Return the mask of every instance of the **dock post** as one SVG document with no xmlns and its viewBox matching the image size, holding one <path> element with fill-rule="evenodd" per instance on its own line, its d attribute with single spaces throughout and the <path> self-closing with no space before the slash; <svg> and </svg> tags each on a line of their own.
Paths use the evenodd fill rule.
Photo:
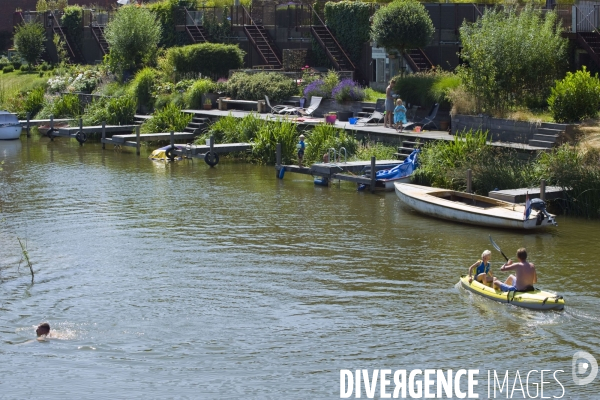
<svg viewBox="0 0 600 400">
<path fill-rule="evenodd" d="M 54 118 L 52 114 L 50 116 L 50 131 L 48 132 L 53 132 L 50 134 L 50 138 L 52 142 L 54 138 L 53 134 L 54 126 Z"/>
<path fill-rule="evenodd" d="M 280 178 L 280 171 L 282 167 L 281 165 L 282 159 L 282 147 L 281 143 L 277 143 L 276 146 L 276 177 Z"/>
<path fill-rule="evenodd" d="M 213 153 L 214 155 L 214 146 L 215 142 L 214 135 L 211 135 L 209 140 L 209 149 L 212 155 Z"/>
<path fill-rule="evenodd" d="M 79 131 L 83 133 L 83 122 L 82 118 L 79 118 Z M 83 146 L 83 142 L 79 141 L 80 146 Z"/>
<path fill-rule="evenodd" d="M 140 125 L 136 125 L 136 155 L 139 156 L 140 154 Z"/>
<path fill-rule="evenodd" d="M 27 116 L 26 134 L 27 138 L 30 138 L 30 114 L 28 111 Z"/>
<path fill-rule="evenodd" d="M 546 181 L 545 179 L 541 179 L 540 188 L 540 199 L 544 201 L 545 201 L 546 193 L 545 194 L 546 186 Z"/>
<path fill-rule="evenodd" d="M 466 184 L 467 186 L 466 192 L 468 193 L 472 193 L 472 171 L 471 169 L 467 169 L 467 180 Z"/>
<path fill-rule="evenodd" d="M 104 120 L 102 123 L 102 147 L 103 151 L 105 148 L 105 144 L 106 134 L 105 127 L 106 125 Z"/>
<path fill-rule="evenodd" d="M 371 193 L 374 193 L 375 189 L 376 177 L 376 157 L 372 155 L 371 160 L 371 167 L 370 178 L 371 182 L 370 185 L 370 189 Z"/>
</svg>

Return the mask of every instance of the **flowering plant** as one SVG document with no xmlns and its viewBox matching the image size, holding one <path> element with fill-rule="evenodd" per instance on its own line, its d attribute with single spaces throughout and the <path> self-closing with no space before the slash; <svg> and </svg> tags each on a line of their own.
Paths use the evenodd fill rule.
<svg viewBox="0 0 600 400">
<path fill-rule="evenodd" d="M 365 96 L 365 92 L 358 84 L 358 83 L 350 79 L 344 79 L 337 85 L 333 88 L 332 93 L 332 97 L 339 103 L 350 101 L 360 101 L 364 100 Z"/>
<path fill-rule="evenodd" d="M 68 92 L 70 93 L 77 92 L 90 93 L 95 89 L 102 78 L 102 73 L 94 69 L 82 69 L 60 76 L 56 76 L 48 80 L 48 89 L 50 93 Z"/>
<path fill-rule="evenodd" d="M 326 90 L 324 81 L 321 78 L 310 83 L 305 87 L 304 92 L 304 96 L 307 98 L 313 96 L 328 97 L 328 94 Z"/>
</svg>

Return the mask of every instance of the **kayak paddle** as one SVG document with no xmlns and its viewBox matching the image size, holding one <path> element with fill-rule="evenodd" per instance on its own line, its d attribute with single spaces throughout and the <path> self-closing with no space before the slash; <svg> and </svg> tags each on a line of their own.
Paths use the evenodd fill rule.
<svg viewBox="0 0 600 400">
<path fill-rule="evenodd" d="M 501 249 L 494 241 L 491 236 L 490 234 L 489 237 L 490 241 L 494 248 L 502 254 L 506 260 L 507 261 L 508 261 L 508 257 L 503 253 Z"/>
</svg>

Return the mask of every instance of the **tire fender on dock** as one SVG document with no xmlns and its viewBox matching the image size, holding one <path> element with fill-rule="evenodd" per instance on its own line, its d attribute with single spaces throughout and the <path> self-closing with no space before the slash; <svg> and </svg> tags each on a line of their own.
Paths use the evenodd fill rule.
<svg viewBox="0 0 600 400">
<path fill-rule="evenodd" d="M 76 140 L 81 144 L 85 143 L 87 140 L 87 135 L 85 132 L 79 131 L 75 134 L 75 136 Z"/>
<path fill-rule="evenodd" d="M 165 152 L 166 157 L 172 160 L 176 157 L 176 154 L 174 152 L 177 148 L 174 146 L 170 146 Z"/>
<path fill-rule="evenodd" d="M 211 167 L 213 167 L 218 164 L 219 160 L 219 157 L 217 153 L 213 151 L 210 151 L 205 154 L 204 159 L 205 163 Z"/>
</svg>

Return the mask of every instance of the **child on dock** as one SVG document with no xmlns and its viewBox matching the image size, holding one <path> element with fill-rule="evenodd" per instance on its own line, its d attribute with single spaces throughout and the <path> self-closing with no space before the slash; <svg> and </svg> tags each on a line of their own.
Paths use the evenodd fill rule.
<svg viewBox="0 0 600 400">
<path fill-rule="evenodd" d="M 305 137 L 302 133 L 299 137 L 299 142 L 297 145 L 298 153 L 297 151 L 298 159 L 298 163 L 299 167 L 303 167 L 302 162 L 303 162 L 304 152 L 306 145 L 304 141 Z"/>
<path fill-rule="evenodd" d="M 403 129 L 403 125 L 401 124 L 405 124 L 407 123 L 406 114 L 407 110 L 403 103 L 401 99 L 397 99 L 396 104 L 396 106 L 394 110 L 394 123 L 397 130 L 402 131 Z"/>
</svg>

